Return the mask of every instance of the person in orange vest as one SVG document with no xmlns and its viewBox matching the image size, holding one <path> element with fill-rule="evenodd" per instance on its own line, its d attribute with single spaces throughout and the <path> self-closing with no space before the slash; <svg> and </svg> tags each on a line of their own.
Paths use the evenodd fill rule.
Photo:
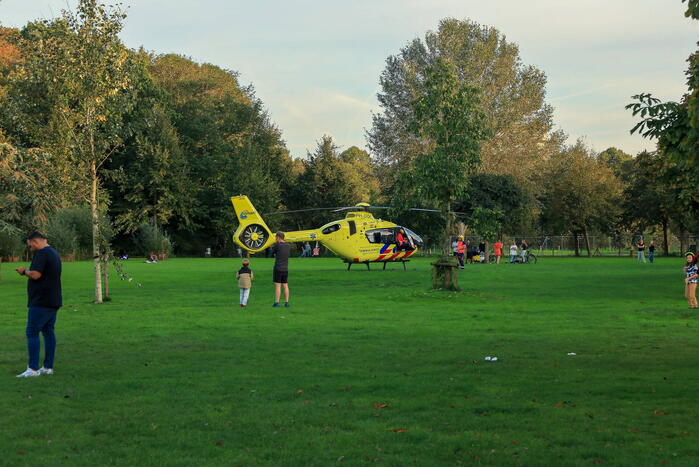
<svg viewBox="0 0 699 467">
<path fill-rule="evenodd" d="M 464 269 L 464 257 L 465 253 L 466 245 L 464 242 L 464 237 L 463 235 L 459 235 L 457 243 L 456 251 L 457 261 L 458 259 L 460 269 Z"/>
</svg>

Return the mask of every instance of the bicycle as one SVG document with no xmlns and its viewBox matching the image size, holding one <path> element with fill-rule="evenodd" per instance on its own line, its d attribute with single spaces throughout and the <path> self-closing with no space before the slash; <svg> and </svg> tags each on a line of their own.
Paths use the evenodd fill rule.
<svg viewBox="0 0 699 467">
<path fill-rule="evenodd" d="M 532 264 L 536 264 L 538 259 L 536 255 L 528 250 L 527 251 L 526 257 L 526 261 L 522 261 L 522 257 L 519 253 L 514 259 L 513 264 L 516 263 Z M 509 260 L 509 256 L 503 256 L 503 259 L 508 262 L 510 262 Z M 494 255 L 490 256 L 494 258 Z"/>
</svg>

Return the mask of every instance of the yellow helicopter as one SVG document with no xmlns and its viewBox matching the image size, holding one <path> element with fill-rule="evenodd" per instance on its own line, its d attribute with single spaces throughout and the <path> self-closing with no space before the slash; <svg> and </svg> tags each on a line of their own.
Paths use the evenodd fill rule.
<svg viewBox="0 0 699 467">
<path fill-rule="evenodd" d="M 363 263 L 370 269 L 369 262 L 382 262 L 386 268 L 386 262 L 402 262 L 404 269 L 408 258 L 416 253 L 423 244 L 422 239 L 412 231 L 391 222 L 376 218 L 367 210 L 375 208 L 366 203 L 360 203 L 352 207 L 335 208 L 332 212 L 347 211 L 345 218 L 328 223 L 317 229 L 285 232 L 285 242 L 318 242 L 345 261 L 350 269 L 352 264 Z M 275 243 L 275 238 L 260 214 L 255 209 L 246 195 L 230 197 L 240 225 L 234 234 L 235 243 L 251 253 L 258 253 Z M 425 209 L 420 211 L 433 211 Z"/>
</svg>

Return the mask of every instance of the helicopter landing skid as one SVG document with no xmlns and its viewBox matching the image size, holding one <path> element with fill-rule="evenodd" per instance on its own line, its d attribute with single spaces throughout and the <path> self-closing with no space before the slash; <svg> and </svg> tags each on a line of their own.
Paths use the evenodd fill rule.
<svg viewBox="0 0 699 467">
<path fill-rule="evenodd" d="M 379 262 L 383 263 L 383 270 L 387 269 L 386 268 L 386 264 L 389 263 L 402 263 L 405 272 L 406 271 L 407 271 L 406 263 L 410 261 L 411 260 L 405 260 L 399 259 L 401 260 L 383 261 L 373 261 L 375 262 Z M 370 261 L 356 262 L 348 261 L 344 261 L 348 263 L 348 269 L 347 267 L 348 272 L 350 270 L 352 265 L 355 264 L 365 264 L 368 270 L 370 271 Z"/>
</svg>

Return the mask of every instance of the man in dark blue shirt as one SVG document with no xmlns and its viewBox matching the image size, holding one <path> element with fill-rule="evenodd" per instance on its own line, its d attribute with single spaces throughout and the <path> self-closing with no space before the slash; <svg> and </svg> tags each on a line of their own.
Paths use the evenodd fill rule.
<svg viewBox="0 0 699 467">
<path fill-rule="evenodd" d="M 288 269 L 288 262 L 290 254 L 290 244 L 284 241 L 285 233 L 280 231 L 276 233 L 276 243 L 272 248 L 271 252 L 275 257 L 275 261 L 273 273 L 273 281 L 275 285 L 275 301 L 272 307 L 279 307 L 280 305 L 281 286 L 284 288 L 285 303 L 284 307 L 289 307 Z"/>
<path fill-rule="evenodd" d="M 28 316 L 26 332 L 29 358 L 27 370 L 16 377 L 31 377 L 43 374 L 52 375 L 56 343 L 54 328 L 58 309 L 62 306 L 61 279 L 61 260 L 57 252 L 49 246 L 46 237 L 38 232 L 34 232 L 27 237 L 27 243 L 33 253 L 33 258 L 29 269 L 22 267 L 15 269 L 19 274 L 28 277 Z M 40 341 L 39 332 L 44 335 L 45 357 L 43 366 L 39 368 Z"/>
</svg>

